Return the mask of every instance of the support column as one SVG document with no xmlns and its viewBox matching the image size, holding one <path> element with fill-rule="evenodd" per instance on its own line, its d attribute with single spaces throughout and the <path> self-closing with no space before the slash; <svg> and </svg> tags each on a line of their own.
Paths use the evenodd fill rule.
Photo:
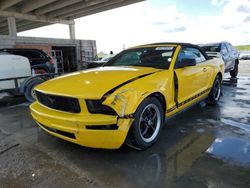
<svg viewBox="0 0 250 188">
<path fill-rule="evenodd" d="M 69 24 L 69 27 L 70 39 L 76 39 L 75 34 L 75 24 Z"/>
<path fill-rule="evenodd" d="M 17 35 L 16 22 L 15 17 L 9 17 L 7 18 L 8 22 L 9 35 L 13 37 L 17 37 Z"/>
</svg>

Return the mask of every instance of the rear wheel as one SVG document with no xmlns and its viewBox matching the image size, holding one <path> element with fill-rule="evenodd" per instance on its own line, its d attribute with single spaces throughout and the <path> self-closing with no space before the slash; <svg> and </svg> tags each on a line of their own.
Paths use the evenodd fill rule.
<svg viewBox="0 0 250 188">
<path fill-rule="evenodd" d="M 220 76 L 217 75 L 213 84 L 213 86 L 209 94 L 208 99 L 208 103 L 213 105 L 217 104 L 220 98 L 221 94 L 221 80 Z"/>
<path fill-rule="evenodd" d="M 128 137 L 128 142 L 132 144 L 135 147 L 144 150 L 148 148 L 157 141 L 158 138 L 160 133 L 161 128 L 163 124 L 164 119 L 164 115 L 163 108 L 160 102 L 155 98 L 146 98 L 140 105 L 137 110 L 135 114 L 135 119 L 131 127 Z"/>
<path fill-rule="evenodd" d="M 236 78 L 238 74 L 238 62 L 235 62 L 235 65 L 233 70 L 229 72 L 231 73 L 230 74 L 232 78 Z"/>
</svg>

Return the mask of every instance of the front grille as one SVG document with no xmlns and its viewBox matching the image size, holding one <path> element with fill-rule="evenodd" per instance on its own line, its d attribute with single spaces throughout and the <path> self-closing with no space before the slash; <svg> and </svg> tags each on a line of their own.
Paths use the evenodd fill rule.
<svg viewBox="0 0 250 188">
<path fill-rule="evenodd" d="M 35 91 L 38 102 L 50 108 L 62 111 L 73 113 L 80 113 L 80 107 L 78 99 L 69 97 L 59 96 L 47 94 L 42 93 L 38 91 Z"/>
</svg>

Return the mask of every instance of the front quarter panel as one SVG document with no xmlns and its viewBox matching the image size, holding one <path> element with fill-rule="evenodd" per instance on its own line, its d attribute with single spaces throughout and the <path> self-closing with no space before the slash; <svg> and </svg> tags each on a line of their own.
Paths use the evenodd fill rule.
<svg viewBox="0 0 250 188">
<path fill-rule="evenodd" d="M 166 101 L 167 102 L 173 94 L 172 92 L 173 88 L 171 84 L 171 80 L 174 76 L 171 76 L 171 72 L 167 70 L 163 70 L 132 82 L 118 89 L 113 93 L 109 95 L 103 103 L 105 105 L 109 106 L 115 110 L 117 114 L 121 117 L 132 115 L 136 110 L 142 101 L 150 95 L 154 93 L 159 93 L 163 95 Z"/>
</svg>

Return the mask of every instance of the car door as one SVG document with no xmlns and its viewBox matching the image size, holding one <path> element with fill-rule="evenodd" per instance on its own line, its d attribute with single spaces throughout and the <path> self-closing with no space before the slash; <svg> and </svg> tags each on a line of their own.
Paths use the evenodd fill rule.
<svg viewBox="0 0 250 188">
<path fill-rule="evenodd" d="M 229 54 L 229 58 L 230 62 L 229 60 L 229 65 L 228 65 L 230 70 L 234 69 L 235 61 L 236 58 L 237 60 L 236 56 L 237 58 L 237 53 L 234 49 L 232 45 L 230 43 L 226 43 L 227 49 L 228 47 Z"/>
<path fill-rule="evenodd" d="M 178 103 L 184 103 L 191 100 L 193 98 L 208 89 L 209 76 L 211 71 L 211 69 L 206 62 L 206 58 L 198 48 L 188 47 L 186 48 L 182 48 L 179 53 L 177 59 L 175 66 L 175 73 L 177 78 L 178 84 Z M 184 67 L 180 65 L 183 59 L 194 59 L 197 65 L 193 66 L 188 66 Z"/>
<path fill-rule="evenodd" d="M 231 66 L 232 63 L 231 62 L 232 60 L 230 56 L 229 50 L 225 43 L 222 43 L 221 46 L 221 52 L 223 60 L 225 64 L 225 71 L 228 72 L 231 68 L 232 64 Z"/>
</svg>

